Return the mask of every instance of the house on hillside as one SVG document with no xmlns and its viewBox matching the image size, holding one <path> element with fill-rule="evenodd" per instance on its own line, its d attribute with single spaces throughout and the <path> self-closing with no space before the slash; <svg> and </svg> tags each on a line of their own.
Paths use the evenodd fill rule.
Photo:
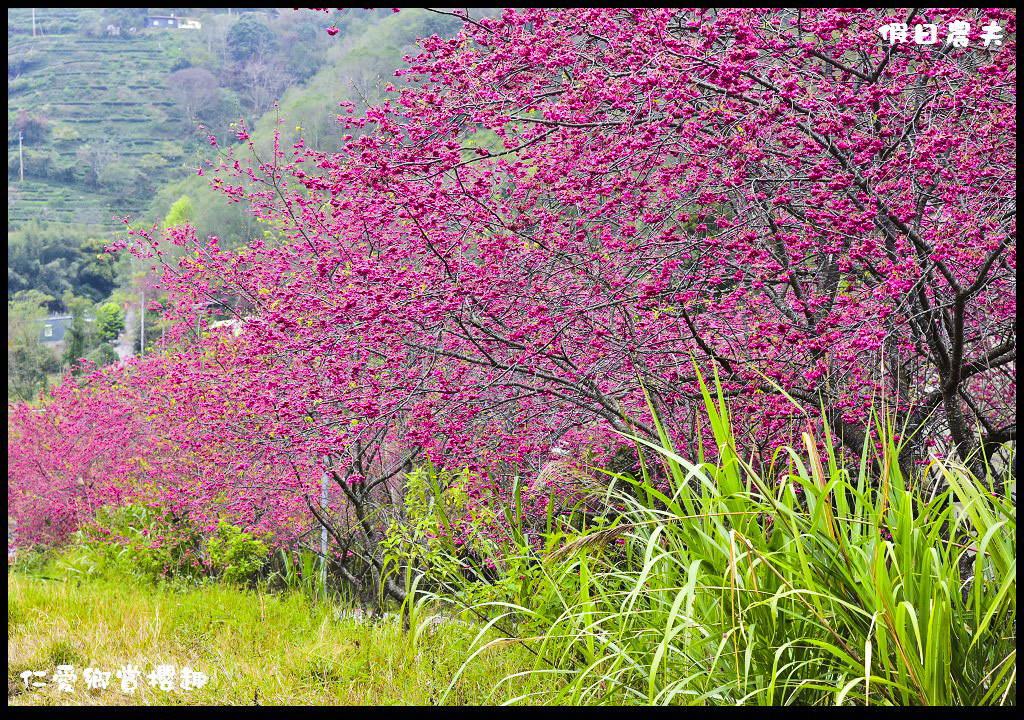
<svg viewBox="0 0 1024 720">
<path fill-rule="evenodd" d="M 54 315 L 46 318 L 40 332 L 40 342 L 48 346 L 55 346 L 64 342 L 65 334 L 72 324 L 72 315 Z"/>
<path fill-rule="evenodd" d="M 60 352 L 64 348 L 67 332 L 71 327 L 73 323 L 73 317 L 68 314 L 64 315 L 52 315 L 46 318 L 41 329 L 39 338 L 40 342 L 43 346 L 51 349 L 56 352 Z M 95 323 L 95 317 L 86 317 L 86 323 Z"/>
<path fill-rule="evenodd" d="M 168 16 L 147 16 L 147 27 L 173 28 L 177 28 L 178 24 L 178 19 L 173 15 Z"/>
<path fill-rule="evenodd" d="M 168 16 L 157 16 L 155 15 L 147 17 L 147 27 L 170 28 L 196 30 L 202 29 L 200 21 L 189 18 L 177 17 L 173 14 Z"/>
</svg>

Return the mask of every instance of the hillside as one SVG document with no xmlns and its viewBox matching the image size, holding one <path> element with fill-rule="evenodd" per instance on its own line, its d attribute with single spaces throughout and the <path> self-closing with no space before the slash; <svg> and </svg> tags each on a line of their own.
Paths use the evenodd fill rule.
<svg viewBox="0 0 1024 720">
<path fill-rule="evenodd" d="M 167 96 L 166 83 L 174 53 L 180 52 L 180 40 L 166 31 L 154 30 L 113 37 L 87 37 L 82 31 L 83 9 L 35 9 L 37 25 L 57 32 L 31 36 L 31 10 L 9 9 L 9 37 L 8 134 L 9 160 L 9 225 L 32 219 L 113 228 L 112 214 L 138 214 L 157 187 L 186 173 L 181 163 L 199 144 L 184 137 L 180 127 L 170 120 L 176 103 Z M 18 130 L 23 129 L 24 181 L 19 183 Z"/>
<path fill-rule="evenodd" d="M 194 220 L 206 230 L 220 229 L 229 240 L 244 242 L 252 224 L 239 207 L 223 208 L 217 198 L 202 198 L 207 186 L 193 171 L 210 149 L 197 125 L 204 123 L 226 144 L 229 123 L 245 118 L 261 147 L 267 147 L 274 128 L 283 127 L 292 140 L 292 128 L 302 127 L 308 146 L 329 150 L 336 141 L 335 120 L 338 101 L 376 102 L 381 86 L 421 36 L 453 33 L 461 23 L 451 17 L 418 10 L 403 11 L 352 9 L 326 16 L 323 12 L 261 9 L 255 12 L 180 8 L 162 11 L 200 20 L 200 29 L 145 28 L 146 14 L 126 9 L 35 9 L 35 37 L 30 9 L 8 10 L 8 159 L 9 231 L 33 219 L 45 225 L 73 225 L 91 232 L 118 229 L 112 217 L 130 215 L 157 222 L 181 194 L 191 195 L 195 209 Z M 341 32 L 332 38 L 324 30 L 334 22 Z M 288 122 L 278 126 L 278 111 Z M 22 136 L 22 154 L 19 158 L 19 132 Z"/>
</svg>

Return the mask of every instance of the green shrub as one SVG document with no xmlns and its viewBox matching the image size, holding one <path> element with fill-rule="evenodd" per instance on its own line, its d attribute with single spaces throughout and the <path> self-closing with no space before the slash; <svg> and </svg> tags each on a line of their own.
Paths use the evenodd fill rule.
<svg viewBox="0 0 1024 720">
<path fill-rule="evenodd" d="M 139 504 L 131 504 L 116 508 L 108 508 L 101 510 L 94 525 L 80 531 L 75 542 L 62 554 L 62 564 L 70 571 L 86 575 L 98 575 L 110 570 L 138 575 L 153 581 L 164 579 L 186 584 L 193 583 L 205 577 L 216 576 L 234 584 L 250 582 L 262 567 L 269 554 L 265 539 L 244 531 L 224 519 L 219 520 L 214 536 L 210 537 L 190 523 L 187 517 L 179 517 L 160 508 Z"/>
<path fill-rule="evenodd" d="M 252 534 L 243 531 L 221 519 L 217 527 L 217 534 L 209 541 L 207 548 L 213 569 L 221 574 L 226 581 L 233 583 L 245 583 L 251 581 L 263 565 L 268 555 L 268 549 L 264 542 Z"/>
<path fill-rule="evenodd" d="M 126 162 L 115 161 L 102 170 L 97 176 L 97 183 L 105 190 L 134 198 L 144 192 L 142 188 L 146 183 L 146 179 L 142 172 Z"/>
<path fill-rule="evenodd" d="M 100 568 L 112 567 L 121 572 L 138 575 L 155 582 L 163 578 L 177 577 L 195 581 L 208 571 L 202 553 L 206 538 L 196 529 L 191 527 L 186 518 L 179 518 L 158 507 L 151 507 L 140 503 L 100 510 L 96 523 L 80 532 L 79 544 L 87 548 L 100 549 L 103 559 Z"/>
<path fill-rule="evenodd" d="M 119 361 L 119 357 L 116 351 L 111 344 L 104 342 L 86 356 L 99 367 L 101 367 L 115 363 Z"/>
<path fill-rule="evenodd" d="M 433 467 L 416 469 L 406 475 L 405 495 L 403 499 L 406 520 L 393 519 L 381 543 L 385 554 L 396 568 L 410 566 L 429 571 L 434 578 L 449 577 L 458 570 L 458 564 L 452 556 L 450 544 L 441 532 L 444 518 L 456 512 L 459 503 L 457 486 L 453 489 L 446 489 L 454 482 L 447 470 L 436 473 Z"/>
<path fill-rule="evenodd" d="M 55 123 L 53 127 L 51 137 L 55 143 L 72 143 L 80 140 L 80 135 L 77 129 L 71 125 L 64 123 Z"/>
<path fill-rule="evenodd" d="M 403 519 L 393 519 L 380 544 L 385 557 L 385 567 L 410 586 L 414 576 L 424 575 L 422 582 L 431 587 L 455 589 L 463 599 L 470 597 L 481 602 L 503 596 L 518 584 L 504 578 L 518 577 L 521 562 L 514 556 L 508 556 L 514 567 L 499 569 L 491 566 L 509 554 L 496 539 L 494 531 L 503 524 L 500 508 L 489 502 L 471 502 L 467 487 L 470 476 L 468 469 L 454 472 L 428 464 L 406 475 Z M 492 587 L 496 582 L 502 584 L 501 588 Z"/>
</svg>

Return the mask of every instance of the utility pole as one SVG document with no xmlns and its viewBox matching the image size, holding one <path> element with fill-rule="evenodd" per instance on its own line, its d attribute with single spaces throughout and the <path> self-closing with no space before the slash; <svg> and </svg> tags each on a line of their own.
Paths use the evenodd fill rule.
<svg viewBox="0 0 1024 720">
<path fill-rule="evenodd" d="M 144 356 L 145 340 L 144 317 L 145 319 L 145 291 L 143 286 L 142 291 L 142 298 L 140 312 L 140 357 Z"/>
<path fill-rule="evenodd" d="M 322 559 L 321 574 L 321 586 L 322 598 L 326 598 L 326 582 L 327 560 L 328 533 L 326 524 L 323 524 L 321 531 L 321 555 Z M 324 457 L 325 467 L 322 476 L 322 487 L 321 510 L 325 518 L 328 501 L 328 474 L 326 468 L 329 459 L 327 455 Z"/>
<path fill-rule="evenodd" d="M 23 135 L 21 131 L 19 131 L 19 173 L 20 181 L 22 184 L 24 179 L 23 166 L 22 139 Z"/>
</svg>

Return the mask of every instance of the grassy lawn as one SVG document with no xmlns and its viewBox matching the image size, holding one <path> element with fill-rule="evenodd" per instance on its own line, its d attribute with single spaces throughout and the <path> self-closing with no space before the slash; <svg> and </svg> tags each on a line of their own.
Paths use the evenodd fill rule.
<svg viewBox="0 0 1024 720">
<path fill-rule="evenodd" d="M 218 584 L 183 590 L 151 585 L 130 577 L 66 577 L 52 566 L 40 572 L 8 570 L 8 692 L 10 705 L 233 704 L 495 704 L 535 691 L 548 694 L 540 679 L 501 679 L 532 666 L 531 658 L 515 646 L 486 651 L 470 664 L 447 693 L 479 629 L 459 621 L 437 622 L 414 645 L 395 615 L 373 623 L 342 616 L 340 608 L 326 603 L 313 604 L 300 594 L 266 594 Z M 157 665 L 173 665 L 177 673 L 184 667 L 209 675 L 204 688 L 166 692 L 149 684 L 147 677 Z M 129 663 L 143 671 L 134 695 L 123 692 L 116 671 Z M 112 672 L 108 688 L 88 689 L 82 672 L 88 667 Z M 72 665 L 77 678 L 71 692 L 59 690 L 53 677 L 58 665 Z M 46 687 L 26 689 L 21 674 L 25 671 L 46 671 Z"/>
</svg>

